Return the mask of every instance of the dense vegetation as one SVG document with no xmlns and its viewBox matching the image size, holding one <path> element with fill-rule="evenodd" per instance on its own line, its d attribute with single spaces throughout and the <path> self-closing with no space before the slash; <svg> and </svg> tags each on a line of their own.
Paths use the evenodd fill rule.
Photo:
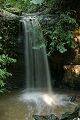
<svg viewBox="0 0 80 120">
<path fill-rule="evenodd" d="M 49 56 L 50 55 L 55 51 L 57 51 L 62 54 L 63 53 L 67 52 L 69 49 L 73 49 L 75 47 L 74 40 L 74 32 L 76 28 L 79 28 L 79 22 L 80 24 L 79 15 L 80 11 L 79 10 L 80 4 L 79 0 L 0 0 L 0 9 L 3 9 L 9 12 L 16 14 L 20 16 L 22 13 L 23 12 L 31 13 L 34 12 L 39 12 L 40 14 L 44 14 L 57 15 L 57 17 L 56 22 L 52 22 L 51 24 L 47 24 L 47 27 L 46 24 L 42 24 L 42 28 L 44 33 L 45 39 L 46 37 L 46 43 Z M 0 87 L 1 91 L 2 91 L 5 84 L 5 79 L 10 76 L 13 75 L 7 71 L 7 69 L 8 65 L 16 61 L 14 58 L 16 58 L 16 54 L 14 50 L 16 45 L 16 43 L 14 37 L 15 35 L 11 37 L 9 37 L 9 32 L 5 30 L 8 26 L 8 24 L 5 28 L 1 29 L 0 38 Z M 15 30 L 13 29 L 18 29 L 16 28 L 12 28 L 12 31 L 10 28 L 9 30 L 13 32 Z M 5 43 L 9 42 L 8 43 L 8 44 Z"/>
<path fill-rule="evenodd" d="M 48 52 L 49 54 L 56 50 L 60 52 L 61 53 L 63 53 L 67 51 L 68 49 L 76 47 L 74 45 L 74 32 L 75 28 L 78 28 L 79 26 L 79 20 L 78 16 L 79 12 L 78 7 L 79 9 L 79 2 L 78 0 L 74 2 L 73 1 L 73 0 L 68 1 L 64 0 L 49 0 L 51 1 L 45 0 L 46 1 L 42 0 L 18 0 L 20 1 L 12 0 L 5 0 L 7 1 L 2 1 L 2 5 L 1 5 L 4 9 L 13 13 L 16 13 L 17 15 L 17 11 L 18 12 L 20 16 L 21 12 L 28 12 L 26 13 L 33 12 L 38 12 L 38 11 L 42 13 L 40 14 L 56 14 L 58 15 L 58 19 L 56 24 L 54 26 L 54 22 L 51 26 L 49 25 L 48 24 L 47 29 L 45 29 L 45 25 L 43 26 L 42 26 L 44 33 L 45 36 L 47 36 L 46 38 L 48 42 Z"/>
<path fill-rule="evenodd" d="M 8 69 L 10 65 L 16 62 L 16 55 L 15 50 L 16 46 L 15 43 L 16 45 L 14 34 L 11 33 L 15 33 L 12 31 L 14 31 L 14 27 L 11 27 L 13 22 L 14 25 L 13 21 L 10 21 L 10 23 L 7 19 L 5 22 L 5 19 L 1 18 L 0 17 L 0 21 L 1 25 L 0 23 L 1 26 L 0 31 L 1 29 L 0 36 L 0 92 L 1 92 L 5 91 L 4 87 L 5 87 L 7 81 L 6 81 L 8 77 L 12 76 L 11 71 L 10 73 Z"/>
</svg>

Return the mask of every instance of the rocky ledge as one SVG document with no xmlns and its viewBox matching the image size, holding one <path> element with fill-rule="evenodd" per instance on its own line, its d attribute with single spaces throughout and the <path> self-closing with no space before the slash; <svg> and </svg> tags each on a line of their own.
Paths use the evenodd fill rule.
<svg viewBox="0 0 80 120">
<path fill-rule="evenodd" d="M 47 115 L 43 116 L 37 115 L 33 115 L 33 118 L 36 120 L 80 120 L 80 106 L 77 106 L 73 112 L 72 113 L 70 112 L 66 112 L 61 115 L 61 118 L 59 118 L 54 114 Z"/>
</svg>

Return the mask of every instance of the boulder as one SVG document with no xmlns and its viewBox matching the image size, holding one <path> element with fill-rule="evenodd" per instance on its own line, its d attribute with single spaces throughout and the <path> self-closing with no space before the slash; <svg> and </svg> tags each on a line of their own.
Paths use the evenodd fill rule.
<svg viewBox="0 0 80 120">
<path fill-rule="evenodd" d="M 71 120 L 79 118 L 80 106 L 77 106 L 73 112 L 71 113 L 72 112 L 67 112 L 63 113 L 60 120 Z"/>
<path fill-rule="evenodd" d="M 79 88 L 80 88 L 79 84 L 80 86 L 80 65 L 64 65 L 64 69 L 65 73 L 64 72 L 63 82 L 67 85 L 68 85 L 73 88 L 76 88 L 74 87 Z"/>
<path fill-rule="evenodd" d="M 36 120 L 59 120 L 59 118 L 53 114 L 49 114 L 51 115 L 44 115 L 46 116 L 40 115 L 33 115 L 33 118 Z"/>
<path fill-rule="evenodd" d="M 79 117 L 80 111 L 80 106 L 76 106 L 73 112 L 66 112 L 61 115 L 61 118 L 59 118 L 53 114 L 42 116 L 44 115 L 33 115 L 33 118 L 36 120 L 80 120 L 80 115 Z"/>
</svg>

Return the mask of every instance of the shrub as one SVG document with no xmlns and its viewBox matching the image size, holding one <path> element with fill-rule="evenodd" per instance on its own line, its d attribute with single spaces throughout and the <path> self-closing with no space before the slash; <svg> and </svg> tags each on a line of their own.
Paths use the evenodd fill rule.
<svg viewBox="0 0 80 120">
<path fill-rule="evenodd" d="M 51 27 L 49 26 L 47 27 L 47 31 L 45 28 L 44 31 L 45 36 L 47 36 L 48 40 L 46 40 L 50 42 L 48 42 L 49 46 L 48 44 L 49 47 L 48 50 L 48 54 L 50 54 L 54 52 L 55 51 L 59 51 L 57 52 L 63 53 L 67 51 L 69 49 L 74 48 L 74 30 L 77 26 L 78 28 L 78 25 L 76 21 L 77 20 L 71 17 L 69 16 L 71 15 L 65 14 L 60 14 L 60 16 L 56 24 L 52 25 Z"/>
<path fill-rule="evenodd" d="M 8 56 L 8 55 L 3 54 L 1 55 L 0 56 L 0 92 L 3 92 L 5 89 L 6 79 L 10 76 L 12 76 L 12 74 L 7 71 L 7 65 L 8 67 L 11 63 L 15 63 L 16 61 L 16 59 L 14 59 Z M 2 44 L 0 42 L 0 53 L 2 50 Z M 3 38 L 1 37 L 0 37 L 1 40 Z"/>
</svg>

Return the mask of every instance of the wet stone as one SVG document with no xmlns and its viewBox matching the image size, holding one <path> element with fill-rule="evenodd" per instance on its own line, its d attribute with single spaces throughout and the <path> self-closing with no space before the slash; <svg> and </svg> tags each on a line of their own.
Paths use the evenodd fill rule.
<svg viewBox="0 0 80 120">
<path fill-rule="evenodd" d="M 77 106 L 73 112 L 66 112 L 62 114 L 61 118 L 59 118 L 53 114 L 42 116 L 44 115 L 33 115 L 34 120 L 80 120 L 79 111 L 80 113 L 80 106 Z"/>
<path fill-rule="evenodd" d="M 78 105 L 72 113 L 71 112 L 67 112 L 63 114 L 62 115 L 60 120 L 78 120 L 79 117 L 79 120 L 80 120 L 79 116 L 80 108 Z"/>
<path fill-rule="evenodd" d="M 59 118 L 53 114 L 49 114 L 51 115 L 40 116 L 42 115 L 33 115 L 33 118 L 36 120 L 59 120 Z"/>
</svg>

